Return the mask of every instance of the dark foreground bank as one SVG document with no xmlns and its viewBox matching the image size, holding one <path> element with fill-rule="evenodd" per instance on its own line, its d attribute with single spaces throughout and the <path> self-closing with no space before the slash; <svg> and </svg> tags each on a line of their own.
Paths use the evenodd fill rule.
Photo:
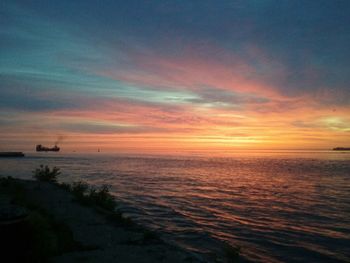
<svg viewBox="0 0 350 263">
<path fill-rule="evenodd" d="M 84 205 L 66 188 L 53 183 L 6 178 L 0 178 L 0 205 L 2 212 L 2 222 L 0 226 L 2 243 L 6 245 L 2 247 L 2 260 L 6 262 L 44 262 L 48 261 L 57 262 L 199 262 L 202 261 L 189 253 L 160 239 L 156 234 L 145 229 L 124 218 L 119 214 L 110 212 L 105 209 L 89 205 Z"/>
</svg>

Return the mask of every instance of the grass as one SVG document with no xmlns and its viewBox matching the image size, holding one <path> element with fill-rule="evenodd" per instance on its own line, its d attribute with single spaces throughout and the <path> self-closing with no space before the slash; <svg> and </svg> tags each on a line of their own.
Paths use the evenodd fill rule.
<svg viewBox="0 0 350 263">
<path fill-rule="evenodd" d="M 12 261 L 39 262 L 48 262 L 51 257 L 68 252 L 93 249 L 83 246 L 74 240 L 73 235 L 69 227 L 63 223 L 56 220 L 45 210 L 28 201 L 25 190 L 17 180 L 7 177 L 9 178 L 0 178 L 0 188 L 2 192 L 11 198 L 11 203 L 14 205 L 25 208 L 28 212 L 27 218 L 20 223 L 15 225 L 10 225 L 4 229 L 2 229 L 2 233 L 8 242 L 8 249 L 7 254 L 13 257 Z"/>
<path fill-rule="evenodd" d="M 34 210 L 32 209 L 29 215 L 28 224 L 28 231 L 27 233 L 30 238 L 32 242 L 33 246 L 32 250 L 34 254 L 34 258 L 36 258 L 43 262 L 52 256 L 59 255 L 68 252 L 87 249 L 74 240 L 72 233 L 69 227 L 62 223 L 55 220 L 52 216 L 48 214 L 44 211 L 38 209 Z"/>
</svg>

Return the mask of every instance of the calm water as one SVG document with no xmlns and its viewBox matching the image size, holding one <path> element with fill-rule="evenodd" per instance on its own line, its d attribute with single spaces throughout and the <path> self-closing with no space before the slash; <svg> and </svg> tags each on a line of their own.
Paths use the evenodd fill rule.
<svg viewBox="0 0 350 263">
<path fill-rule="evenodd" d="M 127 156 L 100 154 L 81 155 L 77 154 L 29 154 L 25 159 L 0 159 L 0 175 L 13 175 L 23 178 L 30 178 L 32 170 L 40 164 L 56 165 L 62 169 L 62 181 L 84 180 L 94 185 L 111 184 L 113 193 L 120 201 L 122 210 L 137 221 L 147 226 L 163 231 L 164 237 L 211 260 L 213 252 L 219 252 L 223 241 L 241 246 L 244 259 L 263 262 L 350 262 L 350 153 L 326 152 L 242 152 L 229 154 L 225 157 L 186 156 L 182 157 L 166 156 Z"/>
</svg>

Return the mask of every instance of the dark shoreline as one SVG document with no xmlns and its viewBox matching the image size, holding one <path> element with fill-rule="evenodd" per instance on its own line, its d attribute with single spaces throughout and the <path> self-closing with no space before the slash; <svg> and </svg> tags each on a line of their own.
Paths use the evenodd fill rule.
<svg viewBox="0 0 350 263">
<path fill-rule="evenodd" d="M 205 261 L 180 248 L 161 239 L 157 235 L 150 231 L 127 220 L 121 219 L 122 217 L 114 215 L 102 208 L 81 205 L 72 194 L 57 183 L 53 183 L 7 178 L 0 177 L 0 185 L 2 201 L 0 204 L 3 208 L 6 203 L 14 203 L 23 207 L 28 211 L 29 215 L 34 214 L 39 212 L 66 226 L 70 231 L 75 243 L 79 245 L 57 254 L 50 255 L 50 261 L 57 262 L 78 262 L 82 260 L 85 262 L 115 262 L 115 258 L 120 262 L 205 262 Z M 21 239 L 20 235 L 17 239 Z"/>
</svg>

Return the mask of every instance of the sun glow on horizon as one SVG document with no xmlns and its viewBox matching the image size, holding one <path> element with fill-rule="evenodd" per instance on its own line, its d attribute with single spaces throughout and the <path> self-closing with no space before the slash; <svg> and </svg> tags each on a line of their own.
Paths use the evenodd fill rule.
<svg viewBox="0 0 350 263">
<path fill-rule="evenodd" d="M 64 148 L 71 150 L 102 148 L 116 150 L 138 149 L 142 151 L 186 149 L 206 150 L 211 149 L 327 149 L 346 145 L 350 140 L 350 106 L 348 42 L 344 37 L 350 34 L 347 24 L 348 16 L 337 15 L 335 20 L 330 10 L 308 9 L 316 17 L 308 17 L 291 3 L 286 14 L 291 23 L 280 22 L 280 18 L 269 3 L 257 3 L 258 9 L 273 14 L 269 19 L 277 23 L 266 24 L 266 16 L 251 11 L 252 6 L 243 3 L 241 7 L 226 6 L 219 9 L 220 16 L 214 15 L 210 8 L 181 4 L 183 12 L 156 6 L 143 6 L 137 12 L 132 5 L 124 4 L 125 12 L 121 12 L 119 6 L 95 5 L 87 3 L 78 10 L 68 2 L 46 4 L 41 2 L 24 4 L 19 1 L 4 1 L 4 22 L 0 27 L 3 41 L 0 68 L 1 85 L 0 92 L 0 150 L 31 149 L 36 143 L 51 144 L 59 134 L 65 135 Z M 337 28 L 336 32 L 325 39 L 323 28 Z M 94 13 L 96 9 L 105 14 L 106 21 Z M 66 15 L 69 10 L 77 13 L 72 17 Z M 293 17 L 289 17 L 289 9 L 294 11 Z M 83 14 L 88 14 L 92 18 L 88 21 Z M 294 32 L 292 40 L 287 32 Z M 314 19 L 321 14 L 322 20 Z"/>
</svg>

